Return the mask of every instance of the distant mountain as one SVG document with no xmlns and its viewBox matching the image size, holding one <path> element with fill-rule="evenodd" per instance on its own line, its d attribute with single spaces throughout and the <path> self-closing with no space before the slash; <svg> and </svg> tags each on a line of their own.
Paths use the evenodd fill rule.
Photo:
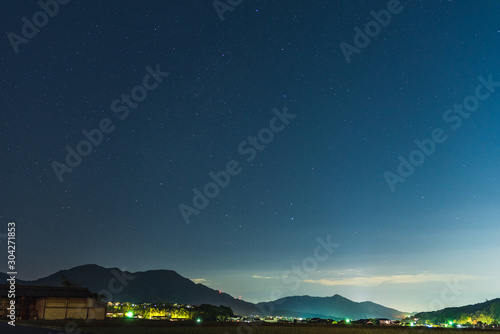
<svg viewBox="0 0 500 334">
<path fill-rule="evenodd" d="M 255 313 L 255 305 L 235 298 L 225 293 L 220 293 L 201 284 L 197 284 L 173 271 L 169 270 L 154 270 L 133 273 L 115 268 L 105 268 L 92 264 L 79 266 L 67 270 L 61 270 L 47 277 L 23 283 L 30 285 L 38 285 L 61 286 L 63 276 L 71 283 L 89 288 L 91 292 L 102 294 L 112 301 L 125 301 L 133 303 L 150 302 L 169 302 L 173 303 L 197 305 L 205 303 L 217 306 L 223 305 L 231 307 L 236 314 L 244 314 Z"/>
<path fill-rule="evenodd" d="M 327 317 L 335 319 L 341 319 L 348 318 L 352 319 L 371 318 L 387 318 L 391 319 L 402 318 L 403 313 L 394 309 L 385 307 L 381 305 L 370 302 L 354 302 L 337 294 L 331 297 L 321 297 L 301 296 L 285 297 L 272 302 L 275 308 L 275 314 L 280 315 L 285 315 L 289 312 L 293 312 L 307 318 L 309 314 L 322 314 L 324 318 Z M 258 307 L 266 309 L 265 303 L 258 303 Z"/>
<path fill-rule="evenodd" d="M 63 276 L 66 283 L 86 287 L 91 291 L 105 296 L 105 300 L 137 303 L 146 302 L 162 302 L 197 305 L 204 304 L 229 306 L 236 314 L 244 315 L 268 313 L 269 307 L 268 303 L 255 304 L 236 299 L 228 294 L 219 292 L 200 284 L 196 284 L 192 281 L 171 270 L 153 270 L 133 273 L 115 268 L 106 268 L 93 264 L 75 267 L 71 269 L 59 271 L 49 276 L 32 281 L 18 281 L 18 283 L 26 285 L 38 285 L 59 286 L 63 284 Z M 310 317 L 331 318 L 335 319 L 346 318 L 358 319 L 367 317 L 372 318 L 397 318 L 402 316 L 402 312 L 370 302 L 357 303 L 338 295 L 330 297 L 320 297 L 300 296 L 283 298 L 272 302 L 275 310 L 268 315 L 277 315 L 301 317 L 306 318 Z M 5 282 L 7 275 L 0 273 L 0 278 Z"/>
<path fill-rule="evenodd" d="M 430 312 L 422 312 L 415 314 L 415 318 L 417 318 L 424 323 L 426 322 L 435 324 L 440 323 L 448 323 L 450 320 L 460 324 L 473 323 L 479 321 L 487 324 L 500 323 L 500 298 L 496 298 L 482 303 L 467 305 L 468 306 L 446 308 L 441 310 Z"/>
</svg>

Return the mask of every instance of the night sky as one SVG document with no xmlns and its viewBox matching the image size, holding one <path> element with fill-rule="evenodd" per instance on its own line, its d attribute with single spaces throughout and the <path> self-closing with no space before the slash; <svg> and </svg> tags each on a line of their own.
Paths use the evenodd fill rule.
<svg viewBox="0 0 500 334">
<path fill-rule="evenodd" d="M 356 301 L 369 300 L 407 312 L 462 305 L 500 297 L 498 260 L 500 255 L 500 4 L 490 1 L 284 1 L 222 1 L 217 13 L 212 1 L 67 1 L 47 9 L 53 16 L 35 14 L 43 10 L 35 0 L 2 2 L 1 88 L 0 93 L 0 212 L 2 249 L 6 244 L 7 221 L 17 221 L 18 278 L 37 279 L 59 270 L 90 263 L 133 271 L 170 268 L 182 275 L 251 302 L 272 300 L 274 288 L 288 295 L 330 296 L 337 293 Z M 320 261 L 314 254 L 320 239 L 337 245 L 331 255 L 323 248 Z M 38 32 L 30 30 L 34 17 L 41 26 Z M 0 268 L 6 272 L 7 255 Z M 209 174 L 218 176 L 218 186 Z"/>
</svg>

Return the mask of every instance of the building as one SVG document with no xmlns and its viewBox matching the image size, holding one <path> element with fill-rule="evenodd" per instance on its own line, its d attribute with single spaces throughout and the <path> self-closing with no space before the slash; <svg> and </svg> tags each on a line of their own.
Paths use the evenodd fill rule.
<svg viewBox="0 0 500 334">
<path fill-rule="evenodd" d="M 106 304 L 100 301 L 97 295 L 90 292 L 87 288 L 72 287 L 32 286 L 16 286 L 15 296 L 16 308 L 16 318 L 22 320 L 31 320 L 44 319 L 49 320 L 72 319 L 95 319 L 99 320 L 105 318 Z M 10 300 L 8 297 L 9 285 L 0 285 L 0 318 L 6 318 L 7 314 L 7 308 L 10 304 Z"/>
<path fill-rule="evenodd" d="M 378 324 L 381 325 L 391 325 L 391 320 L 390 320 L 386 318 L 379 318 L 375 319 Z"/>
</svg>

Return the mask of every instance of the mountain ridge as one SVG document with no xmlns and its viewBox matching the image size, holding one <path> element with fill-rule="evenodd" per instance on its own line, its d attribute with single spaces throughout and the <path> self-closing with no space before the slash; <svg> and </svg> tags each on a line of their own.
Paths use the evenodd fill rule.
<svg viewBox="0 0 500 334">
<path fill-rule="evenodd" d="M 349 318 L 355 319 L 368 318 L 387 318 L 391 319 L 402 318 L 403 312 L 368 301 L 359 302 L 355 302 L 338 294 L 328 297 L 294 296 L 284 297 L 271 302 L 277 315 L 285 311 L 298 312 L 303 312 L 313 314 L 323 314 L 329 317 L 338 319 Z M 264 307 L 265 303 L 258 303 L 257 306 Z"/>
<path fill-rule="evenodd" d="M 58 286 L 62 285 L 63 276 L 66 283 L 86 287 L 91 291 L 102 295 L 106 301 L 116 301 L 136 303 L 149 302 L 168 302 L 193 305 L 208 304 L 218 306 L 222 305 L 231 307 L 236 314 L 245 315 L 255 315 L 270 311 L 268 305 L 272 302 L 274 315 L 286 315 L 302 317 L 315 317 L 319 315 L 336 319 L 343 318 L 358 318 L 369 316 L 380 318 L 390 317 L 395 318 L 402 316 L 402 312 L 371 302 L 355 302 L 337 294 L 330 297 L 296 296 L 284 297 L 271 302 L 256 304 L 237 299 L 228 294 L 210 288 L 200 283 L 196 283 L 172 270 L 160 269 L 133 272 L 122 270 L 118 268 L 107 268 L 94 264 L 86 264 L 67 269 L 63 269 L 45 277 L 30 281 L 17 280 L 19 284 L 28 285 L 39 285 Z M 8 278 L 6 274 L 0 273 L 0 280 L 4 274 Z"/>
<path fill-rule="evenodd" d="M 428 312 L 420 312 L 415 314 L 415 317 L 424 322 L 426 321 L 432 323 L 447 323 L 451 321 L 457 323 L 465 324 L 468 323 L 473 323 L 479 321 L 483 323 L 500 323 L 500 298 L 496 298 L 484 302 L 457 307 L 448 307 L 440 310 Z"/>
</svg>

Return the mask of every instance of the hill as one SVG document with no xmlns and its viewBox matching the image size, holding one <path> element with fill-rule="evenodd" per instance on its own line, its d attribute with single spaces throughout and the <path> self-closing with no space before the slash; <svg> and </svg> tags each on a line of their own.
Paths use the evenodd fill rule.
<svg viewBox="0 0 500 334">
<path fill-rule="evenodd" d="M 362 302 L 355 302 L 337 294 L 331 297 L 322 297 L 300 296 L 286 297 L 273 301 L 272 303 L 276 309 L 275 314 L 283 315 L 287 315 L 288 311 L 297 314 L 302 314 L 301 317 L 308 317 L 309 314 L 320 314 L 333 319 L 341 319 L 348 318 L 352 319 L 371 318 L 387 318 L 391 319 L 402 318 L 403 313 L 394 309 L 385 307 L 381 305 L 368 301 Z M 258 306 L 262 308 L 270 308 L 265 306 L 266 303 L 259 303 Z"/>
<path fill-rule="evenodd" d="M 222 305 L 231 307 L 234 312 L 240 314 L 247 314 L 255 312 L 255 305 L 241 300 L 237 300 L 228 294 L 216 291 L 201 284 L 197 284 L 171 270 L 153 270 L 142 272 L 133 272 L 123 271 L 118 268 L 105 268 L 94 264 L 90 264 L 59 271 L 47 277 L 23 283 L 29 285 L 41 285 L 58 286 L 62 284 L 62 276 L 75 285 L 87 287 L 90 291 L 103 295 L 105 301 L 125 301 L 133 303 L 150 302 L 162 302 L 197 305 L 201 304 Z"/>
<path fill-rule="evenodd" d="M 500 297 L 486 302 L 459 307 L 453 307 L 431 312 L 423 312 L 415 314 L 415 317 L 419 319 L 419 322 L 432 324 L 445 323 L 452 321 L 459 324 L 474 324 L 480 321 L 481 322 L 487 324 L 500 324 Z"/>
<path fill-rule="evenodd" d="M 88 264 L 57 272 L 49 276 L 32 281 L 18 281 L 18 283 L 26 285 L 39 285 L 58 286 L 62 285 L 64 276 L 65 283 L 88 288 L 93 292 L 104 296 L 105 301 L 116 301 L 136 303 L 149 302 L 155 303 L 161 302 L 196 305 L 205 304 L 229 306 L 236 314 L 243 315 L 255 314 L 293 316 L 306 318 L 310 317 L 331 318 L 335 319 L 348 318 L 356 319 L 368 317 L 373 318 L 401 318 L 402 312 L 370 302 L 355 302 L 341 296 L 323 297 L 299 296 L 282 298 L 272 302 L 272 310 L 269 303 L 263 303 L 255 304 L 236 299 L 228 294 L 214 290 L 202 284 L 197 284 L 171 270 L 152 270 L 141 272 L 133 272 L 123 271 L 118 268 L 106 268 L 93 264 Z M 0 278 L 5 274 L 0 273 Z"/>
</svg>

